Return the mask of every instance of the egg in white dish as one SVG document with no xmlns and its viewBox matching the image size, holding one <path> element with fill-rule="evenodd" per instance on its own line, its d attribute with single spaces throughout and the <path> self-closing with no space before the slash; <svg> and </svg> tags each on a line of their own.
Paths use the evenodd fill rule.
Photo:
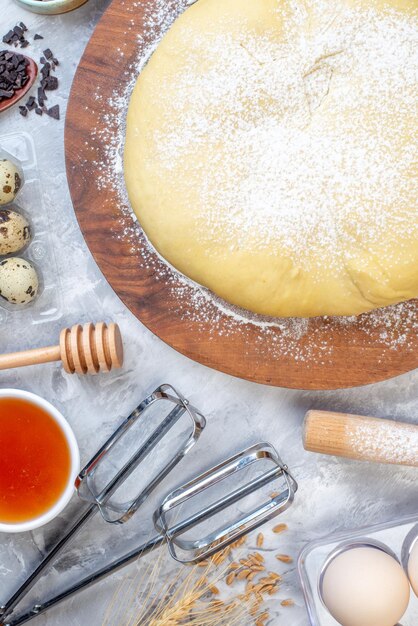
<svg viewBox="0 0 418 626">
<path fill-rule="evenodd" d="M 323 575 L 321 593 L 323 602 L 333 617 L 343 626 L 393 626 L 397 624 L 407 609 L 410 597 L 410 588 L 408 578 L 398 561 L 392 556 L 380 548 L 362 544 L 345 550 L 336 555 L 329 563 Z"/>
</svg>

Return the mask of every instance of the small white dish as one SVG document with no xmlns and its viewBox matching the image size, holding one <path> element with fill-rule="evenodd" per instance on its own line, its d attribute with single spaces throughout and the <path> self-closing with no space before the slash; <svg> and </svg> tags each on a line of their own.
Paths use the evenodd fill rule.
<svg viewBox="0 0 418 626">
<path fill-rule="evenodd" d="M 31 519 L 27 521 L 16 523 L 8 523 L 0 522 L 0 532 L 11 533 L 16 533 L 30 531 L 40 527 L 51 521 L 66 507 L 75 491 L 74 483 L 80 469 L 80 454 L 76 438 L 73 431 L 65 418 L 52 404 L 35 394 L 23 390 L 15 389 L 0 389 L 0 398 L 13 398 L 20 399 L 40 407 L 59 425 L 66 439 L 70 453 L 71 463 L 71 467 L 66 487 L 59 498 L 53 506 L 40 516 Z"/>
<path fill-rule="evenodd" d="M 87 2 L 87 0 L 15 0 L 16 3 L 27 10 L 40 14 L 50 15 L 59 14 L 71 11 L 77 8 Z"/>
</svg>

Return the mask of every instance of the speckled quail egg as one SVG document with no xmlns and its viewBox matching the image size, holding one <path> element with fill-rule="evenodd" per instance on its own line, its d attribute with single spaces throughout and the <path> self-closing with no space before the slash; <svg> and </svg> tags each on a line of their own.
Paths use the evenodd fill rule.
<svg viewBox="0 0 418 626">
<path fill-rule="evenodd" d="M 24 305 L 29 303 L 35 299 L 37 295 L 39 287 L 39 281 L 36 269 L 30 262 L 22 258 L 16 257 L 11 257 L 0 261 L 0 296 L 8 302 L 15 305 Z"/>
<path fill-rule="evenodd" d="M 0 159 L 0 206 L 5 205 L 13 201 L 22 185 L 22 175 L 17 165 L 8 159 Z"/>
<path fill-rule="evenodd" d="M 0 255 L 4 255 L 13 254 L 23 249 L 31 240 L 31 228 L 26 218 L 15 210 L 11 209 L 2 209 L 0 212 Z"/>
</svg>

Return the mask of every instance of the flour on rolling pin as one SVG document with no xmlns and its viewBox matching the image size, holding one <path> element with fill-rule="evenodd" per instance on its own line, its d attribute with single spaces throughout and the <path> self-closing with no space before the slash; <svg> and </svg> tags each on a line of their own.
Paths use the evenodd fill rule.
<svg viewBox="0 0 418 626">
<path fill-rule="evenodd" d="M 306 414 L 303 435 L 303 442 L 306 450 L 323 454 L 338 456 L 359 460 L 384 463 L 418 466 L 418 425 L 371 417 L 324 411 L 311 410 Z"/>
<path fill-rule="evenodd" d="M 402 424 L 403 427 L 394 432 L 391 421 L 381 419 L 379 429 L 371 427 L 369 423 L 361 420 L 352 423 L 351 426 L 346 428 L 346 435 L 349 442 L 361 455 L 366 455 L 371 461 L 375 460 L 381 462 L 410 465 L 417 464 L 418 456 L 418 427 L 406 424 Z"/>
</svg>

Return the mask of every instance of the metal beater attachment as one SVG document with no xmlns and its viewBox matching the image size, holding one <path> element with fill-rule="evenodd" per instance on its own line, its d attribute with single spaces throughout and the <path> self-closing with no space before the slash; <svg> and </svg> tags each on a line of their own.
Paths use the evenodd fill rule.
<svg viewBox="0 0 418 626">
<path fill-rule="evenodd" d="M 208 557 L 276 516 L 291 505 L 298 485 L 270 443 L 258 443 L 233 456 L 177 489 L 168 495 L 154 514 L 154 523 L 156 528 L 166 539 L 171 556 L 176 560 L 183 563 L 197 562 Z"/>
<path fill-rule="evenodd" d="M 75 482 L 75 486 L 81 499 L 97 506 L 105 522 L 120 524 L 130 519 L 151 493 L 163 480 L 187 453 L 198 439 L 206 423 L 205 418 L 180 394 L 171 385 L 163 384 L 142 402 L 138 406 L 113 434 L 79 474 Z M 137 495 L 127 501 L 120 502 L 111 497 L 145 459 L 147 463 L 147 480 Z M 132 438 L 134 425 L 140 417 L 141 440 L 137 449 L 127 460 L 123 459 L 126 448 L 122 440 L 129 429 Z M 160 459 L 164 459 L 164 451 L 161 442 L 170 432 L 169 458 L 154 468 L 154 475 L 148 476 L 152 470 L 149 462 L 150 452 L 158 453 Z M 158 422 L 152 431 L 150 411 L 155 408 L 154 417 Z M 162 419 L 160 413 L 161 405 L 165 406 Z M 146 429 L 151 430 L 148 436 L 144 437 Z M 138 485 L 138 476 L 135 476 L 135 485 Z M 147 423 L 143 423 L 145 411 Z"/>
<path fill-rule="evenodd" d="M 4 607 L 0 607 L 0 616 L 3 626 L 17 626 L 26 622 L 67 598 L 88 587 L 167 542 L 172 557 L 182 563 L 197 562 L 211 555 L 285 510 L 292 503 L 297 488 L 297 484 L 273 447 L 267 443 L 258 443 L 220 463 L 169 493 L 154 512 L 153 519 L 158 534 L 145 543 L 139 546 L 68 588 L 58 595 L 36 605 L 28 612 L 18 617 L 5 619 L 24 596 L 77 529 L 77 522 Z M 104 489 L 98 491 L 95 474 L 105 455 L 120 438 L 126 420 L 81 473 L 77 482 L 79 492 L 92 503 L 88 511 L 100 509 L 105 520 L 121 523 L 130 517 L 147 497 L 163 476 L 154 477 L 135 498 L 122 504 L 111 502 L 115 484 L 128 475 L 131 466 L 124 464 Z M 186 444 L 177 449 L 172 462 L 164 465 L 163 474 L 166 475 L 190 447 L 204 424 L 204 418 L 170 387 L 164 385 L 148 398 L 161 394 L 177 405 L 161 423 L 161 428 L 165 433 L 175 419 L 177 407 L 187 411 L 194 425 Z M 157 428 L 138 450 L 140 458 L 134 457 L 135 467 L 163 436 Z"/>
</svg>

